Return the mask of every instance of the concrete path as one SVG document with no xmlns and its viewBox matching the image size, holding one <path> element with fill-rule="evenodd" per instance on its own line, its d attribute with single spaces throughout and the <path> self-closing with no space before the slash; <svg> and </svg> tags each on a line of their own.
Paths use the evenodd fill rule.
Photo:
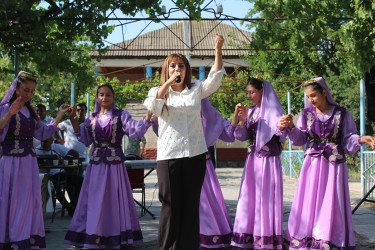
<svg viewBox="0 0 375 250">
<path fill-rule="evenodd" d="M 157 179 L 155 170 L 151 175 L 146 178 L 146 205 L 150 211 L 156 215 L 156 219 L 154 221 L 151 216 L 147 214 L 139 218 L 144 239 L 144 244 L 140 246 L 128 247 L 124 247 L 120 249 L 133 250 L 157 249 L 157 242 L 158 222 L 161 205 L 158 199 Z M 362 205 L 356 212 L 353 217 L 356 240 L 356 249 L 375 249 L 375 209 L 366 208 Z M 238 196 L 243 168 L 220 168 L 216 171 L 232 222 L 234 221 Z M 59 210 L 55 217 L 55 221 L 51 224 L 51 214 L 45 214 L 46 243 L 48 250 L 57 250 L 76 249 L 75 247 L 63 244 L 63 240 L 70 223 L 71 217 L 67 216 L 62 217 Z M 293 197 L 298 180 L 284 177 L 284 221 L 283 225 L 285 230 Z M 350 181 L 349 185 L 351 198 L 353 203 L 361 198 L 360 189 L 360 183 Z M 142 197 L 136 192 L 134 196 L 138 201 Z M 140 210 L 137 205 L 138 214 L 140 215 Z M 239 249 L 234 247 L 230 249 Z"/>
</svg>

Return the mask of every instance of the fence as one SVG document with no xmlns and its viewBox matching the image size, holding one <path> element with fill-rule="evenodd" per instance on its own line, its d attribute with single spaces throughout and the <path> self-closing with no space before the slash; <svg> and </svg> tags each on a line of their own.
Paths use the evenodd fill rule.
<svg viewBox="0 0 375 250">
<path fill-rule="evenodd" d="M 292 178 L 293 177 L 298 177 L 299 173 L 303 163 L 304 157 L 304 151 L 302 150 L 290 150 L 292 151 L 287 150 L 283 150 L 280 156 L 282 165 L 282 168 L 283 174 L 288 176 Z"/>
<path fill-rule="evenodd" d="M 364 151 L 363 154 L 363 163 L 364 169 L 362 173 L 361 180 L 362 178 L 362 196 L 366 194 L 375 184 L 375 151 Z M 375 199 L 375 197 L 374 192 L 371 193 L 369 197 L 366 198 L 373 200 Z"/>
</svg>

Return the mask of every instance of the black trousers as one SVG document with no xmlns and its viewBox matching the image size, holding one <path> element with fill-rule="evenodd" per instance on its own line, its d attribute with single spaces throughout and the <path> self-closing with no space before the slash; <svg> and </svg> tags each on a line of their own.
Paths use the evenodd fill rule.
<svg viewBox="0 0 375 250">
<path fill-rule="evenodd" d="M 70 213 L 73 212 L 77 204 L 81 188 L 83 181 L 83 177 L 78 175 L 62 172 L 57 174 L 50 177 L 50 178 L 54 185 L 55 186 L 56 196 L 60 203 L 68 209 L 68 211 L 71 209 Z M 66 200 L 65 195 L 60 188 L 61 187 L 57 187 L 57 185 L 59 176 L 60 174 L 60 181 L 62 181 L 66 180 L 66 190 L 68 194 L 71 201 L 70 203 Z"/>
<path fill-rule="evenodd" d="M 178 250 L 194 250 L 199 248 L 199 212 L 200 194 L 204 179 L 206 168 L 206 162 L 205 153 L 191 158 L 183 158 L 167 160 L 162 160 L 157 162 L 157 171 L 159 190 L 159 199 L 162 203 L 162 207 L 160 216 L 158 241 L 160 250 L 165 250 L 169 249 Z"/>
</svg>

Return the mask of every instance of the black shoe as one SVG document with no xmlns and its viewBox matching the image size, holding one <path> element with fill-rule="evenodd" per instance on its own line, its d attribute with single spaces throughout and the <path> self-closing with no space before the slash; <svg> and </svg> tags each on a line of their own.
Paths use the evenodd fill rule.
<svg viewBox="0 0 375 250">
<path fill-rule="evenodd" d="M 71 218 L 74 214 L 74 209 L 70 204 L 65 207 L 67 209 L 68 213 L 68 214 Z"/>
</svg>

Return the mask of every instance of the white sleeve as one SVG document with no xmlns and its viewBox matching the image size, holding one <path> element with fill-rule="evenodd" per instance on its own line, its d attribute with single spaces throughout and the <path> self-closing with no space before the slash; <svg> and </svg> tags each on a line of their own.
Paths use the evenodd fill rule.
<svg viewBox="0 0 375 250">
<path fill-rule="evenodd" d="M 60 130 L 65 130 L 63 131 L 67 130 L 67 123 L 66 125 L 67 121 L 66 120 L 64 121 L 60 123 L 59 122 L 59 126 Z"/>
<path fill-rule="evenodd" d="M 155 88 L 151 88 L 148 94 L 148 96 L 144 102 L 144 104 L 148 111 L 150 111 L 157 116 L 159 116 L 161 115 L 165 100 L 164 98 L 162 99 L 160 99 L 156 98 L 159 88 L 157 87 L 153 87 Z"/>
<path fill-rule="evenodd" d="M 220 87 L 222 78 L 224 74 L 226 74 L 224 67 L 219 71 L 214 70 L 213 67 L 212 67 L 206 79 L 202 84 L 202 96 L 201 98 L 203 99 L 207 97 L 213 93 Z"/>
</svg>

